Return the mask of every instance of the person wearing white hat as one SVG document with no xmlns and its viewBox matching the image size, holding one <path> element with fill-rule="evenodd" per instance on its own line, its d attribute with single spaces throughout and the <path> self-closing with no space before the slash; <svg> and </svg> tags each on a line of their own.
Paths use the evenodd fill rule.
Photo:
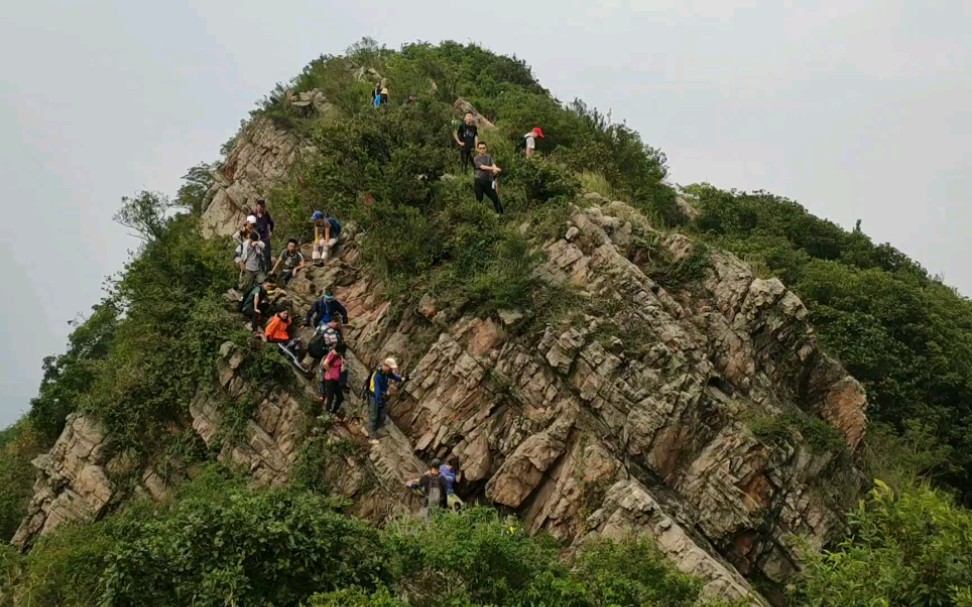
<svg viewBox="0 0 972 607">
<path fill-rule="evenodd" d="M 238 231 L 233 233 L 233 238 L 236 244 L 236 248 L 234 254 L 234 264 L 238 266 L 241 260 L 243 253 L 244 246 L 248 243 L 250 233 L 255 229 L 256 217 L 252 215 L 248 215 Z"/>
<path fill-rule="evenodd" d="M 372 372 L 365 388 L 367 398 L 369 402 L 369 442 L 376 445 L 379 441 L 377 435 L 379 429 L 383 426 L 386 416 L 386 402 L 388 395 L 389 381 L 400 383 L 404 381 L 403 377 L 398 375 L 398 365 L 395 358 L 389 357 L 384 360 L 380 368 Z"/>
</svg>

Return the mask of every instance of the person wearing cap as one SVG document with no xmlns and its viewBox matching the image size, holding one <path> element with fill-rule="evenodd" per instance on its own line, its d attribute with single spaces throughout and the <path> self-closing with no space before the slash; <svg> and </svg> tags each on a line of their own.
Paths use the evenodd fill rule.
<svg viewBox="0 0 972 607">
<path fill-rule="evenodd" d="M 266 279 L 266 275 L 263 266 L 265 243 L 261 241 L 257 231 L 253 231 L 249 234 L 248 241 L 244 244 L 238 264 L 241 272 L 240 287 L 244 294 L 249 292 L 256 284 L 261 283 Z"/>
<path fill-rule="evenodd" d="M 271 254 L 271 241 L 273 230 L 275 226 L 274 222 L 270 214 L 266 209 L 266 203 L 264 199 L 259 199 L 254 210 L 251 214 L 255 219 L 255 230 L 259 235 L 261 241 L 265 244 L 264 253 L 263 271 L 268 272 L 270 268 Z"/>
<path fill-rule="evenodd" d="M 335 317 L 340 317 L 344 324 L 349 323 L 348 314 L 346 309 L 329 290 L 325 290 L 322 296 L 310 309 L 307 314 L 305 321 L 306 326 L 314 327 L 327 324 Z"/>
<path fill-rule="evenodd" d="M 283 250 L 270 273 L 271 275 L 275 275 L 282 263 L 283 271 L 281 278 L 285 285 L 290 281 L 292 277 L 305 267 L 303 255 L 299 252 L 298 241 L 295 239 L 289 239 L 286 249 Z"/>
<path fill-rule="evenodd" d="M 335 217 L 328 215 L 321 211 L 315 211 L 311 217 L 311 221 L 314 225 L 314 245 L 312 255 L 312 260 L 325 260 L 331 248 L 335 246 L 338 242 L 342 228 L 340 223 Z"/>
<path fill-rule="evenodd" d="M 435 458 L 430 462 L 428 471 L 419 478 L 408 481 L 405 485 L 408 489 L 414 490 L 421 489 L 423 493 L 424 516 L 427 518 L 431 517 L 433 512 L 447 507 L 447 492 L 446 481 L 440 473 L 441 460 Z"/>
<path fill-rule="evenodd" d="M 531 131 L 524 135 L 525 143 L 525 154 L 528 159 L 534 154 L 536 146 L 536 137 L 544 138 L 543 130 L 539 127 L 535 127 Z"/>
<path fill-rule="evenodd" d="M 464 173 L 473 163 L 473 152 L 476 150 L 478 141 L 478 128 L 475 122 L 474 116 L 471 112 L 467 112 L 464 118 L 464 122 L 460 124 L 453 137 L 460 149 L 460 158 L 461 168 Z"/>
<path fill-rule="evenodd" d="M 386 402 L 389 386 L 389 381 L 400 383 L 405 380 L 399 375 L 397 362 L 394 358 L 390 357 L 384 360 L 379 368 L 371 373 L 366 387 L 369 404 L 370 421 L 369 426 L 369 443 L 378 444 L 377 432 L 383 426 L 386 416 Z"/>
<path fill-rule="evenodd" d="M 492 179 L 500 173 L 502 169 L 496 165 L 491 155 L 488 154 L 488 147 L 485 142 L 479 141 L 477 148 L 477 156 L 473 159 L 474 169 L 474 191 L 477 202 L 482 202 L 484 195 L 492 201 L 494 208 L 498 214 L 503 214 L 503 209 L 496 191 L 493 187 Z"/>
</svg>

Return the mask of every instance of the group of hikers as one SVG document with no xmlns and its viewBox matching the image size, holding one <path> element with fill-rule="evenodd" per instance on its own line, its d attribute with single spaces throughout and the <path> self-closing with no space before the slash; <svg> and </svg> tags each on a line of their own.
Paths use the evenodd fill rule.
<svg viewBox="0 0 972 607">
<path fill-rule="evenodd" d="M 275 344 L 294 366 L 307 375 L 316 377 L 322 418 L 325 412 L 337 418 L 344 402 L 348 384 L 348 362 L 342 327 L 349 322 L 347 309 L 326 289 L 305 315 L 304 324 L 315 331 L 305 349 L 300 339 L 292 334 L 293 320 L 290 310 L 282 309 L 267 318 L 271 311 L 271 298 L 278 284 L 285 286 L 308 266 L 297 239 L 290 238 L 274 262 L 271 247 L 275 224 L 264 199 L 260 199 L 233 236 L 235 243 L 234 262 L 239 270 L 239 286 L 242 296 L 237 305 L 239 310 L 249 321 L 250 329 L 268 343 Z M 504 211 L 499 198 L 499 176 L 502 171 L 490 154 L 486 142 L 480 140 L 474 113 L 467 112 L 454 135 L 460 154 L 459 162 L 463 172 L 472 167 L 474 193 L 478 202 L 488 197 L 499 215 Z M 368 405 L 367 437 L 371 444 L 379 444 L 379 432 L 386 420 L 389 389 L 392 383 L 400 384 L 409 378 L 400 374 L 396 359 L 388 356 L 368 376 L 360 392 Z M 423 490 L 426 513 L 441 508 L 457 508 L 462 502 L 455 494 L 455 485 L 458 474 L 454 460 L 444 463 L 435 458 L 426 474 L 405 484 L 409 488 Z M 313 228 L 312 262 L 322 264 L 338 246 L 342 230 L 340 220 L 318 209 L 308 219 Z M 522 150 L 530 158 L 536 150 L 536 139 L 545 137 L 538 126 L 523 136 Z M 379 107 L 388 104 L 388 89 L 385 81 L 379 81 L 372 92 L 372 104 Z M 308 367 L 302 362 L 309 356 L 312 362 Z M 415 97 L 409 97 L 405 104 L 413 102 Z"/>
</svg>

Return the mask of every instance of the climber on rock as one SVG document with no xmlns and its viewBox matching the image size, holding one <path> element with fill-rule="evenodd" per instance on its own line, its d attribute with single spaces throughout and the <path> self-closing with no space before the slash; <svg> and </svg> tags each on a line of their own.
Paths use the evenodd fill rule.
<svg viewBox="0 0 972 607">
<path fill-rule="evenodd" d="M 256 222 L 256 217 L 250 214 L 244 221 L 241 227 L 233 235 L 233 239 L 236 244 L 234 255 L 234 264 L 239 265 L 243 255 L 243 249 L 249 241 L 249 236 L 254 230 Z"/>
<path fill-rule="evenodd" d="M 259 235 L 260 239 L 265 245 L 263 271 L 268 272 L 270 268 L 271 252 L 271 240 L 273 231 L 275 224 L 270 214 L 267 210 L 265 200 L 259 199 L 252 214 L 256 218 L 255 229 Z"/>
<path fill-rule="evenodd" d="M 525 156 L 528 158 L 532 157 L 536 148 L 536 138 L 538 137 L 542 139 L 544 136 L 542 129 L 540 127 L 536 127 L 524 135 L 524 144 Z"/>
<path fill-rule="evenodd" d="M 314 361 L 314 366 L 318 365 L 325 356 L 339 344 L 343 344 L 343 334 L 340 321 L 333 317 L 327 324 L 318 326 L 313 336 L 308 344 L 308 353 Z"/>
<path fill-rule="evenodd" d="M 478 137 L 478 128 L 475 123 L 474 115 L 470 112 L 466 112 L 464 122 L 460 124 L 454 136 L 454 138 L 459 147 L 461 168 L 464 173 L 473 163 L 473 152 L 477 149 Z"/>
<path fill-rule="evenodd" d="M 348 324 L 348 314 L 346 309 L 335 297 L 330 291 L 325 290 L 321 298 L 315 302 L 308 312 L 305 321 L 306 326 L 314 327 L 327 324 L 334 318 L 340 318 L 344 324 Z"/>
<path fill-rule="evenodd" d="M 441 460 L 437 458 L 430 463 L 428 471 L 418 479 L 414 479 L 406 483 L 406 487 L 412 490 L 422 489 L 423 493 L 423 515 L 427 518 L 433 516 L 433 512 L 448 507 L 447 490 L 447 481 L 440 473 Z"/>
<path fill-rule="evenodd" d="M 323 391 L 322 398 L 326 403 L 326 410 L 332 415 L 336 415 L 344 401 L 344 393 L 340 378 L 345 370 L 345 359 L 346 345 L 340 342 L 336 347 L 327 354 L 321 363 L 321 367 Z"/>
<path fill-rule="evenodd" d="M 386 416 L 386 404 L 390 380 L 400 384 L 405 379 L 398 375 L 398 368 L 397 361 L 390 357 L 383 361 L 381 367 L 371 373 L 366 383 L 364 392 L 369 404 L 369 442 L 376 445 L 379 441 L 377 435 L 379 429 L 383 426 Z"/>
<path fill-rule="evenodd" d="M 314 226 L 314 243 L 312 255 L 312 260 L 326 260 L 332 248 L 338 244 L 342 228 L 341 224 L 335 217 L 328 215 L 321 211 L 315 211 L 310 218 Z"/>
<path fill-rule="evenodd" d="M 299 245 L 297 240 L 292 238 L 288 240 L 287 247 L 283 250 L 270 273 L 271 275 L 275 275 L 280 267 L 283 266 L 283 271 L 280 277 L 285 285 L 301 270 L 305 267 L 304 258 L 299 249 Z"/>
<path fill-rule="evenodd" d="M 273 287 L 273 283 L 268 280 L 264 280 L 261 284 L 256 285 L 252 289 L 248 291 L 239 305 L 240 312 L 251 321 L 251 330 L 258 332 L 261 317 L 267 313 L 270 307 L 269 294 Z"/>
<path fill-rule="evenodd" d="M 256 285 L 263 282 L 266 278 L 263 264 L 265 245 L 255 230 L 249 233 L 247 243 L 244 243 L 238 264 L 240 269 L 240 281 L 239 285 L 242 293 L 246 294 Z"/>
<path fill-rule="evenodd" d="M 307 371 L 300 362 L 301 352 L 300 339 L 291 337 L 289 331 L 292 322 L 288 310 L 283 310 L 271 318 L 265 327 L 264 334 L 267 342 L 277 344 L 279 348 L 291 361 L 297 368 L 306 373 Z"/>
<path fill-rule="evenodd" d="M 454 456 L 446 462 L 441 464 L 439 471 L 440 476 L 445 480 L 446 485 L 448 508 L 458 511 L 462 507 L 463 503 L 461 499 L 455 494 L 455 484 L 458 479 L 459 475 Z"/>
<path fill-rule="evenodd" d="M 492 201 L 494 208 L 498 214 L 502 214 L 503 210 L 497 192 L 494 190 L 492 180 L 500 173 L 502 169 L 496 165 L 491 155 L 488 154 L 488 145 L 484 142 L 480 141 L 477 146 L 477 156 L 473 159 L 474 169 L 474 190 L 477 202 L 482 202 L 484 195 Z"/>
</svg>

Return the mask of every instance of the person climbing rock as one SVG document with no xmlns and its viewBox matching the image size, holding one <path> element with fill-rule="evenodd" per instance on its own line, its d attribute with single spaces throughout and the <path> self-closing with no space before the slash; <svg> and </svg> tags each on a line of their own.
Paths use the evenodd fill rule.
<svg viewBox="0 0 972 607">
<path fill-rule="evenodd" d="M 288 310 L 283 310 L 271 318 L 264 330 L 264 335 L 268 343 L 277 344 L 279 348 L 290 360 L 298 369 L 306 373 L 307 369 L 300 363 L 301 353 L 300 339 L 291 337 L 289 331 L 292 322 Z"/>
<path fill-rule="evenodd" d="M 475 123 L 474 115 L 470 112 L 466 112 L 464 122 L 460 124 L 454 136 L 455 141 L 459 145 L 461 169 L 464 173 L 473 163 L 473 152 L 477 149 L 478 137 L 478 128 Z"/>
<path fill-rule="evenodd" d="M 339 343 L 323 360 L 321 364 L 324 392 L 323 396 L 326 402 L 326 410 L 333 415 L 337 414 L 344 400 L 344 392 L 341 383 L 341 376 L 344 370 L 346 347 L 344 343 Z"/>
<path fill-rule="evenodd" d="M 339 240 L 342 229 L 340 222 L 334 216 L 326 215 L 321 211 L 315 211 L 311 217 L 311 221 L 314 225 L 314 245 L 312 255 L 312 260 L 325 260 L 329 254 L 331 249 L 336 246 Z"/>
<path fill-rule="evenodd" d="M 244 248 L 249 240 L 249 235 L 253 232 L 256 221 L 256 217 L 250 214 L 244 221 L 241 227 L 233 235 L 233 239 L 236 244 L 234 255 L 234 264 L 239 265 L 242 258 Z"/>
<path fill-rule="evenodd" d="M 239 285 L 242 293 L 246 294 L 256 285 L 263 282 L 267 277 L 263 268 L 264 251 L 265 245 L 260 239 L 259 235 L 255 230 L 249 233 L 248 241 L 243 246 L 239 262 L 240 274 L 240 281 Z"/>
<path fill-rule="evenodd" d="M 431 517 L 435 511 L 448 507 L 446 480 L 440 473 L 441 460 L 436 458 L 431 461 L 428 471 L 421 477 L 407 482 L 405 486 L 412 490 L 422 489 L 423 495 L 423 515 L 427 518 Z"/>
<path fill-rule="evenodd" d="M 281 253 L 270 274 L 275 275 L 280 267 L 283 266 L 283 271 L 280 278 L 285 285 L 301 270 L 305 267 L 304 258 L 299 249 L 299 245 L 297 239 L 289 239 L 286 247 Z"/>
<path fill-rule="evenodd" d="M 315 327 L 319 325 L 327 325 L 332 319 L 332 317 L 339 317 L 345 325 L 348 323 L 348 314 L 346 309 L 336 298 L 330 291 L 325 290 L 322 296 L 310 309 L 307 314 L 305 321 L 305 325 Z"/>
<path fill-rule="evenodd" d="M 536 148 L 536 138 L 538 137 L 542 139 L 544 136 L 542 129 L 539 127 L 534 127 L 531 131 L 524 135 L 524 144 L 525 156 L 528 158 L 532 157 Z"/>
<path fill-rule="evenodd" d="M 255 230 L 259 235 L 261 241 L 265 244 L 263 272 L 269 272 L 271 259 L 271 240 L 273 231 L 275 224 L 270 214 L 267 210 L 265 200 L 259 199 L 253 212 L 252 215 L 256 220 L 255 225 Z"/>
<path fill-rule="evenodd" d="M 497 193 L 493 188 L 492 179 L 500 173 L 502 169 L 496 165 L 491 155 L 488 154 L 488 145 L 484 142 L 480 141 L 477 146 L 477 156 L 473 159 L 474 169 L 474 190 L 477 202 L 482 202 L 484 195 L 492 201 L 494 208 L 498 214 L 503 214 L 503 209 Z"/>
<path fill-rule="evenodd" d="M 390 357 L 384 360 L 379 368 L 371 373 L 365 387 L 365 391 L 369 404 L 369 442 L 376 445 L 379 441 L 377 435 L 379 429 L 383 426 L 386 416 L 386 403 L 389 385 L 388 381 L 403 382 L 404 378 L 398 375 L 398 368 L 397 361 Z"/>
<path fill-rule="evenodd" d="M 308 353 L 314 361 L 314 366 L 318 365 L 325 356 L 339 344 L 343 343 L 343 334 L 340 328 L 341 324 L 338 319 L 332 318 L 327 325 L 319 325 L 308 344 Z"/>
<path fill-rule="evenodd" d="M 455 483 L 457 482 L 459 474 L 454 457 L 439 466 L 439 474 L 446 482 L 447 502 L 449 509 L 458 511 L 462 507 L 463 503 L 461 499 L 455 494 Z"/>
<path fill-rule="evenodd" d="M 267 313 L 270 307 L 269 296 L 270 292 L 274 286 L 272 282 L 265 280 L 260 284 L 256 285 L 252 289 L 248 291 L 239 305 L 240 312 L 251 321 L 251 330 L 258 332 L 261 317 Z"/>
</svg>

